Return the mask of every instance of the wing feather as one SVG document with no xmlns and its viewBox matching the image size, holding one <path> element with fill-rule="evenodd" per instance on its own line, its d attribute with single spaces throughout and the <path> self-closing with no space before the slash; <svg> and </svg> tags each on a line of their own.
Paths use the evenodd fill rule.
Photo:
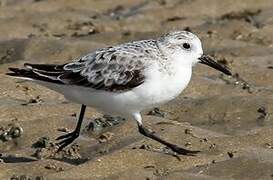
<svg viewBox="0 0 273 180">
<path fill-rule="evenodd" d="M 25 64 L 25 69 L 19 69 L 13 68 L 9 69 L 14 73 L 7 73 L 10 75 L 23 77 L 26 76 L 33 79 L 61 84 L 66 84 L 87 87 L 99 90 L 110 91 L 126 91 L 138 86 L 144 82 L 145 78 L 143 71 L 145 70 L 145 63 L 147 63 L 147 58 L 151 58 L 152 54 L 147 52 L 143 47 L 147 48 L 147 45 L 155 47 L 154 43 L 150 40 L 148 43 L 143 41 L 128 43 L 120 46 L 105 48 L 86 55 L 70 63 L 61 65 L 47 64 Z"/>
</svg>

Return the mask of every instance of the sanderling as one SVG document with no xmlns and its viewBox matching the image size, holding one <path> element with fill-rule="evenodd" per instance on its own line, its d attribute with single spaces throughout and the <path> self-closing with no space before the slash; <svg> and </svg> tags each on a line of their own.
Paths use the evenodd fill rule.
<svg viewBox="0 0 273 180">
<path fill-rule="evenodd" d="M 190 80 L 192 72 L 192 67 L 199 62 L 212 67 L 228 75 L 232 75 L 226 67 L 215 62 L 208 56 L 204 55 L 200 39 L 192 33 L 185 31 L 175 31 L 162 36 L 157 39 L 153 39 L 129 42 L 111 47 L 103 48 L 81 57 L 71 62 L 60 65 L 50 64 L 24 64 L 25 68 L 21 69 L 17 68 L 9 68 L 10 72 L 6 74 L 8 75 L 30 80 L 62 94 L 69 100 L 78 103 L 82 105 L 77 125 L 74 131 L 57 138 L 58 142 L 59 150 L 72 143 L 79 135 L 86 107 L 89 106 L 96 108 L 104 113 L 126 117 L 131 117 L 136 120 L 139 132 L 145 136 L 148 137 L 165 145 L 173 151 L 179 154 L 192 155 L 198 152 L 185 149 L 162 139 L 143 126 L 142 121 L 141 111 L 169 101 L 178 96 L 188 84 Z"/>
</svg>

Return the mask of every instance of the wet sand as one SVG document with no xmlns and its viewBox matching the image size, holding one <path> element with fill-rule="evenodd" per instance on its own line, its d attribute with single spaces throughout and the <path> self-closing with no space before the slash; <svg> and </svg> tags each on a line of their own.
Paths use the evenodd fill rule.
<svg viewBox="0 0 273 180">
<path fill-rule="evenodd" d="M 273 100 L 273 4 L 271 0 L 246 0 L 242 1 L 192 0 L 115 0 L 111 1 L 103 0 L 0 0 L 0 143 L 0 179 L 143 179 L 189 179 L 193 180 L 210 179 L 273 179 L 273 125 L 272 120 Z M 155 37 L 174 29 L 185 29 L 195 32 L 202 39 L 204 50 L 222 63 L 230 67 L 233 73 L 233 77 L 227 77 L 214 70 L 202 65 L 195 66 L 191 83 L 179 97 L 159 109 L 143 112 L 145 125 L 167 140 L 194 150 L 202 151 L 196 156 L 175 156 L 160 144 L 144 137 L 137 132 L 137 127 L 135 121 L 116 118 L 105 117 L 94 109 L 88 108 L 80 138 L 70 147 L 59 153 L 55 153 L 55 138 L 74 128 L 80 105 L 69 102 L 61 95 L 32 83 L 11 78 L 4 75 L 9 66 L 22 66 L 24 62 L 41 63 L 64 63 L 98 48 L 128 41 Z"/>
</svg>

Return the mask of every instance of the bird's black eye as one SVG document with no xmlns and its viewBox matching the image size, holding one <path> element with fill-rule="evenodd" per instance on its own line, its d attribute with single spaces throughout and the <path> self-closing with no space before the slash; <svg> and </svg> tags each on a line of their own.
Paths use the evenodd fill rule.
<svg viewBox="0 0 273 180">
<path fill-rule="evenodd" d="M 183 43 L 183 48 L 186 49 L 190 49 L 191 47 L 189 43 Z"/>
</svg>

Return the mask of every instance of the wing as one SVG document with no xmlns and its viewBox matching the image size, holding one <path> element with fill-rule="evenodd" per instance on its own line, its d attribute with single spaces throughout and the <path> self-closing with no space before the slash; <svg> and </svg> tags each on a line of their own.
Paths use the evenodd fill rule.
<svg viewBox="0 0 273 180">
<path fill-rule="evenodd" d="M 44 81 L 61 84 L 74 85 L 91 88 L 99 90 L 110 91 L 114 92 L 119 91 L 126 91 L 138 86 L 144 82 L 145 78 L 143 72 L 148 58 L 152 58 L 153 54 L 148 51 L 143 49 L 141 43 L 127 43 L 126 45 L 101 49 L 93 53 L 88 54 L 73 62 L 61 65 L 32 64 L 25 64 L 25 69 L 9 68 L 13 73 L 6 73 L 9 75 L 29 78 L 32 79 Z"/>
</svg>

